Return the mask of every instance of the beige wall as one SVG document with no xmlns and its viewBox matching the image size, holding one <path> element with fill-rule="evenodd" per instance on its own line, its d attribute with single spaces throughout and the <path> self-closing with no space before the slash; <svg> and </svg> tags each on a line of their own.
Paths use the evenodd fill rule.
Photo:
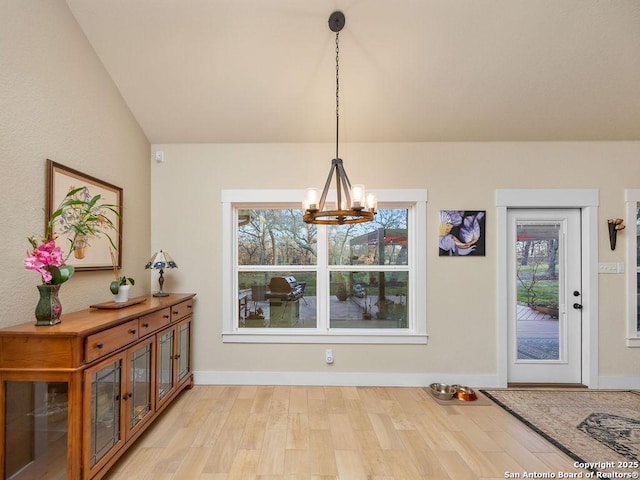
<svg viewBox="0 0 640 480">
<path fill-rule="evenodd" d="M 3 241 L 0 259 L 0 289 L 3 293 L 0 327 L 35 320 L 34 311 L 38 296 L 35 286 L 40 280 L 38 274 L 25 271 L 22 265 L 28 246 L 27 237 L 43 235 L 45 190 L 45 164 L 47 158 L 124 188 L 123 272 L 137 280 L 133 295 L 150 291 L 149 273 L 144 271 L 144 265 L 150 254 L 150 217 L 149 143 L 64 2 L 60 0 L 22 2 L 2 0 L 0 19 L 0 172 L 0 205 L 3 227 Z M 61 288 L 62 310 L 68 312 L 86 308 L 91 304 L 112 299 L 108 286 L 113 273 L 108 272 L 78 272 Z"/>
<path fill-rule="evenodd" d="M 625 216 L 624 189 L 640 187 L 640 143 L 473 143 L 411 144 L 345 144 L 340 151 L 351 180 L 365 183 L 368 189 L 428 188 L 428 230 L 427 303 L 429 341 L 427 346 L 311 345 L 280 345 L 222 344 L 220 336 L 222 330 L 221 265 L 221 190 L 226 189 L 301 189 L 324 184 L 335 146 L 302 144 L 214 145 L 152 145 L 152 151 L 164 150 L 165 163 L 152 163 L 152 246 L 169 250 L 181 268 L 169 272 L 166 285 L 170 290 L 198 292 L 196 311 L 195 368 L 206 381 L 258 381 L 262 378 L 287 381 L 284 373 L 313 382 L 339 381 L 341 374 L 351 381 L 356 373 L 373 384 L 387 373 L 406 375 L 407 381 L 454 378 L 487 383 L 496 377 L 497 359 L 495 204 L 495 189 L 520 188 L 595 188 L 599 190 L 599 262 L 624 262 L 625 241 L 633 226 L 619 236 L 617 250 L 610 251 L 605 219 Z M 599 375 L 605 384 L 618 381 L 640 383 L 640 349 L 626 348 L 625 275 L 599 275 Z M 483 257 L 455 259 L 437 257 L 437 234 L 438 214 L 441 209 L 487 209 L 487 255 Z M 336 360 L 333 366 L 324 365 L 324 348 L 332 346 Z"/>
</svg>

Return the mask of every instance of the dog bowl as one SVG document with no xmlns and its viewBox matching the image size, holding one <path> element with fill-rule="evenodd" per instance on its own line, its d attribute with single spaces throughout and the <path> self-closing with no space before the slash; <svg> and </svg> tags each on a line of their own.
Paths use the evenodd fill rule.
<svg viewBox="0 0 640 480">
<path fill-rule="evenodd" d="M 463 386 L 457 386 L 457 390 L 455 395 L 459 400 L 468 401 L 472 401 L 477 400 L 477 396 L 473 389 L 469 387 Z"/>
<path fill-rule="evenodd" d="M 430 391 L 433 396 L 441 400 L 448 400 L 452 399 L 455 394 L 456 394 L 457 390 L 456 386 L 452 385 L 445 384 L 439 383 L 432 383 L 430 386 Z"/>
</svg>

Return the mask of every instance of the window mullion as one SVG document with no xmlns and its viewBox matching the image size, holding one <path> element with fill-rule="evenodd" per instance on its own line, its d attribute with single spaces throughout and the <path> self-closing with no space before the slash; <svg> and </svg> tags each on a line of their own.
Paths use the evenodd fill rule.
<svg viewBox="0 0 640 480">
<path fill-rule="evenodd" d="M 329 330 L 328 316 L 329 314 L 329 282 L 328 259 L 328 237 L 327 239 L 328 230 L 325 225 L 318 225 L 317 228 L 317 318 L 317 329 L 324 332 Z"/>
</svg>

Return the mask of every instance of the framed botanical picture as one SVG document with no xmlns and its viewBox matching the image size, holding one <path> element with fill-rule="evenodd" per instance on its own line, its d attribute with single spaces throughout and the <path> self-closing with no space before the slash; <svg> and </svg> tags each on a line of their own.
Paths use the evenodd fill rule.
<svg viewBox="0 0 640 480">
<path fill-rule="evenodd" d="M 47 178 L 45 224 L 64 199 L 73 191 L 71 198 L 93 203 L 89 211 L 71 208 L 65 210 L 63 215 L 58 216 L 53 227 L 53 234 L 57 244 L 62 248 L 63 252 L 69 252 L 72 245 L 74 246 L 65 263 L 74 266 L 76 270 L 110 270 L 114 268 L 113 262 L 117 262 L 116 267 L 120 267 L 122 258 L 122 188 L 113 185 L 53 161 L 47 159 Z M 78 232 L 78 218 L 80 214 L 93 216 L 96 220 L 94 228 L 87 232 Z M 93 204 L 96 196 L 100 196 Z"/>
<path fill-rule="evenodd" d="M 480 211 L 440 210 L 439 236 L 439 256 L 485 256 L 485 237 L 486 231 L 485 227 L 486 211 Z"/>
</svg>

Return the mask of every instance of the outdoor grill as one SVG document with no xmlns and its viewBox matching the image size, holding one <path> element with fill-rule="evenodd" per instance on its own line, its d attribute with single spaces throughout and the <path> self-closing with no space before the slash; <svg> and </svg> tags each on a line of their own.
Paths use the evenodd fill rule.
<svg viewBox="0 0 640 480">
<path fill-rule="evenodd" d="M 306 288 L 306 282 L 299 282 L 292 276 L 287 276 L 285 277 L 273 277 L 269 284 L 269 290 L 265 297 L 269 299 L 274 299 L 282 301 L 296 301 L 303 297 L 305 286 Z"/>
</svg>

